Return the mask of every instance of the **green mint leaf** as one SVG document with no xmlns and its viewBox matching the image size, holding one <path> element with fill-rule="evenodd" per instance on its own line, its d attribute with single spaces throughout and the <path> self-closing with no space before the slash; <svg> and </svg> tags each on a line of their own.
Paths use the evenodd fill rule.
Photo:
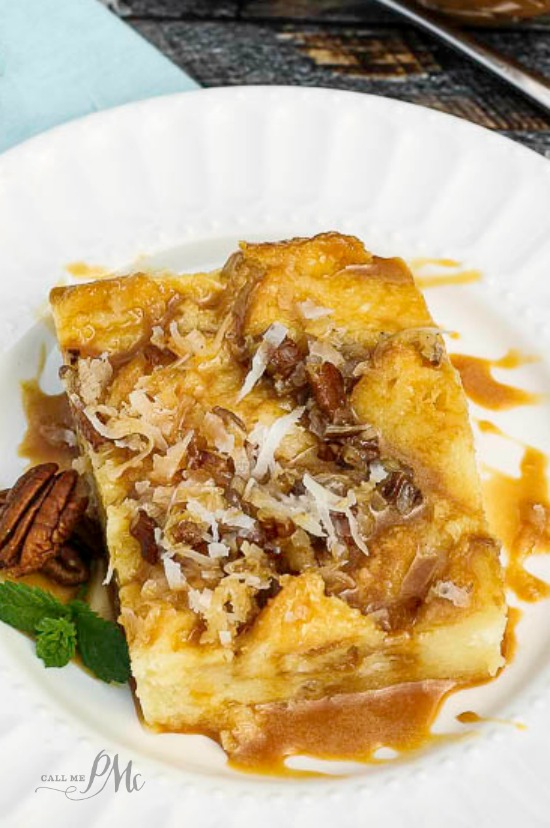
<svg viewBox="0 0 550 828">
<path fill-rule="evenodd" d="M 6 581 L 0 584 L 0 620 L 24 632 L 34 633 L 37 626 L 44 617 L 59 618 L 69 615 L 67 608 L 51 594 L 38 588 L 30 587 L 24 584 Z"/>
<path fill-rule="evenodd" d="M 73 619 L 77 629 L 78 649 L 84 665 L 92 671 L 97 677 L 106 682 L 127 682 L 131 674 L 128 647 L 123 633 L 117 625 L 104 619 L 91 610 L 89 606 L 79 600 L 74 600 L 68 605 L 72 611 Z"/>
<path fill-rule="evenodd" d="M 76 646 L 76 628 L 72 621 L 62 617 L 58 618 L 45 617 L 36 625 L 36 655 L 43 660 L 45 667 L 55 667 L 59 668 L 65 666 L 75 654 Z"/>
</svg>

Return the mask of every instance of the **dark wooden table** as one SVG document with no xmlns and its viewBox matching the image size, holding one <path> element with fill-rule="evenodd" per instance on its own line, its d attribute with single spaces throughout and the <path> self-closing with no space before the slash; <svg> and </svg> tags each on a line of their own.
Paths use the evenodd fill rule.
<svg viewBox="0 0 550 828">
<path fill-rule="evenodd" d="M 318 85 L 374 93 L 418 103 L 464 117 L 509 136 L 550 157 L 550 118 L 492 77 L 440 43 L 367 0 L 103 0 L 116 9 L 118 14 L 202 85 L 273 84 Z M 474 29 L 475 36 L 550 77 L 550 16 L 493 30 Z"/>
</svg>

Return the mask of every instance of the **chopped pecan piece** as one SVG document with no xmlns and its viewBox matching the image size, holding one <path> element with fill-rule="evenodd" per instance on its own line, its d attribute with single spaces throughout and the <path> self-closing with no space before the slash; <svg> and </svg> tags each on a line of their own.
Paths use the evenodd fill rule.
<svg viewBox="0 0 550 828">
<path fill-rule="evenodd" d="M 378 458 L 380 454 L 378 440 L 377 436 L 364 438 L 362 435 L 356 435 L 344 441 L 339 452 L 338 461 L 348 466 L 366 471 L 372 461 Z"/>
<path fill-rule="evenodd" d="M 171 529 L 171 534 L 172 540 L 176 543 L 183 543 L 195 548 L 201 544 L 204 544 L 203 531 L 199 525 L 189 520 L 183 520 Z"/>
<path fill-rule="evenodd" d="M 162 349 L 150 343 L 144 347 L 143 354 L 146 364 L 153 368 L 160 366 L 165 367 L 176 361 L 177 357 L 170 349 L 166 348 Z"/>
<path fill-rule="evenodd" d="M 246 425 L 238 415 L 228 409 L 216 405 L 212 410 L 212 413 L 218 416 L 227 425 L 235 425 L 242 431 L 246 433 Z"/>
<path fill-rule="evenodd" d="M 307 370 L 310 386 L 316 403 L 321 412 L 333 423 L 343 423 L 350 419 L 351 414 L 345 388 L 343 376 L 337 367 L 329 362 L 322 362 L 321 364 L 309 365 Z"/>
<path fill-rule="evenodd" d="M 156 564 L 160 556 L 160 551 L 155 536 L 156 522 L 142 509 L 138 509 L 137 513 L 130 525 L 130 534 L 140 543 L 142 557 L 150 564 Z"/>
<path fill-rule="evenodd" d="M 235 470 L 234 463 L 232 458 L 223 456 L 209 450 L 202 448 L 203 443 L 199 440 L 193 440 L 188 447 L 188 454 L 189 458 L 188 469 L 200 469 L 204 471 L 213 479 L 215 483 L 223 488 L 229 487 L 233 478 Z"/>
<path fill-rule="evenodd" d="M 65 586 L 75 586 L 84 583 L 89 579 L 90 571 L 88 565 L 83 561 L 78 552 L 71 544 L 64 544 L 57 552 L 55 557 L 47 561 L 42 568 L 43 573 L 54 581 Z"/>
<path fill-rule="evenodd" d="M 256 598 L 256 602 L 259 609 L 263 609 L 271 598 L 275 597 L 280 592 L 282 588 L 279 582 L 276 578 L 272 578 L 268 588 L 258 591 Z"/>
<path fill-rule="evenodd" d="M 422 493 L 413 483 L 411 474 L 402 470 L 392 472 L 382 481 L 377 485 L 377 492 L 383 497 L 387 504 L 395 507 L 402 515 L 406 515 L 422 504 Z"/>
<path fill-rule="evenodd" d="M 246 361 L 250 356 L 249 344 L 243 332 L 246 316 L 250 302 L 259 284 L 265 276 L 265 271 L 257 265 L 245 262 L 242 253 L 237 253 L 230 258 L 222 270 L 222 275 L 228 278 L 228 289 L 224 291 L 226 301 L 230 307 L 231 323 L 225 337 L 233 356 L 240 362 Z"/>
<path fill-rule="evenodd" d="M 269 362 L 266 370 L 268 374 L 276 379 L 281 379 L 286 380 L 291 376 L 303 359 L 304 355 L 296 342 L 286 335 L 283 341 L 271 354 Z"/>
</svg>

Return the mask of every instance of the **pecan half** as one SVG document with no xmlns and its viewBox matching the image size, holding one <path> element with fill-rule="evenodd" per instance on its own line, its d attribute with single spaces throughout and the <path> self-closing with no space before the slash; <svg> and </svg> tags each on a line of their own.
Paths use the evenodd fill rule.
<svg viewBox="0 0 550 828">
<path fill-rule="evenodd" d="M 35 514 L 24 541 L 17 570 L 22 574 L 40 570 L 47 560 L 55 557 L 59 549 L 70 537 L 77 522 L 87 508 L 87 499 L 74 495 L 79 475 L 74 471 L 70 470 L 58 474 Z"/>
<path fill-rule="evenodd" d="M 142 509 L 138 509 L 136 514 L 130 525 L 130 534 L 140 543 L 142 557 L 150 564 L 156 564 L 160 556 L 160 551 L 155 536 L 156 522 Z"/>
<path fill-rule="evenodd" d="M 10 566 L 17 562 L 22 544 L 36 514 L 53 483 L 58 467 L 55 463 L 48 463 L 33 468 L 20 477 L 16 483 L 7 494 L 3 511 L 0 520 L 0 564 L 4 566 Z"/>
<path fill-rule="evenodd" d="M 3 511 L 6 504 L 7 498 L 10 490 L 8 489 L 0 491 L 0 516 Z"/>
<path fill-rule="evenodd" d="M 65 586 L 75 586 L 86 582 L 91 574 L 88 565 L 83 561 L 78 552 L 71 544 L 64 544 L 57 552 L 55 557 L 47 561 L 43 566 L 41 571 L 55 582 Z"/>
<path fill-rule="evenodd" d="M 25 473 L 7 493 L 0 519 L 0 566 L 8 567 L 16 577 L 38 571 L 50 570 L 46 574 L 62 583 L 80 584 L 88 578 L 89 572 L 76 550 L 71 547 L 70 558 L 64 549 L 87 508 L 87 499 L 80 496 L 76 491 L 78 476 L 74 471 L 58 472 L 58 466 L 52 462 L 35 467 Z M 60 556 L 67 561 L 60 560 L 59 565 L 47 565 Z"/>
</svg>

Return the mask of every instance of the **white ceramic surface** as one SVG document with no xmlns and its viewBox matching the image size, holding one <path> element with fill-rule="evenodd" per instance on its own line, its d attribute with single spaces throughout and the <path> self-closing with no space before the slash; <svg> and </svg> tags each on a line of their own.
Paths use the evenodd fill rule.
<svg viewBox="0 0 550 828">
<path fill-rule="evenodd" d="M 540 354 L 542 360 L 513 373 L 513 383 L 548 394 L 550 326 L 550 164 L 535 154 L 464 121 L 392 100 L 326 90 L 278 88 L 239 88 L 202 91 L 148 101 L 95 115 L 40 136 L 0 157 L 0 488 L 9 484 L 23 464 L 15 449 L 24 429 L 18 382 L 35 374 L 42 342 L 48 353 L 44 382 L 51 391 L 56 387 L 57 356 L 51 334 L 41 318 L 51 286 L 71 280 L 64 267 L 75 259 L 123 270 L 132 262 L 187 271 L 219 264 L 240 239 L 273 239 L 334 229 L 359 235 L 377 254 L 455 258 L 484 271 L 481 283 L 427 290 L 426 296 L 436 320 L 447 330 L 460 331 L 459 351 L 499 357 L 511 346 Z M 509 725 L 488 724 L 469 737 L 421 755 L 374 768 L 348 764 L 346 779 L 277 780 L 237 775 L 227 769 L 222 750 L 202 737 L 148 734 L 139 726 L 128 690 L 101 685 L 73 665 L 61 671 L 43 669 L 28 640 L 5 626 L 0 627 L 0 824 L 8 826 L 153 826 L 279 826 L 380 825 L 413 828 L 526 825 L 530 828 L 550 825 L 550 787 L 547 783 L 550 754 L 550 604 L 546 602 L 527 608 L 519 629 L 520 648 L 516 660 L 497 682 L 454 696 L 446 706 L 437 729 L 467 732 L 453 717 L 464 710 L 526 722 L 525 732 Z M 60 792 L 36 789 L 42 775 L 87 773 L 100 748 L 132 761 L 147 783 L 140 792 L 115 794 L 112 785 L 88 801 L 71 802 Z M 550 453 L 550 407 L 545 404 L 491 416 L 505 431 Z M 516 471 L 521 451 L 508 441 L 477 435 L 481 461 Z M 532 568 L 550 577 L 550 562 L 541 556 Z"/>
</svg>

